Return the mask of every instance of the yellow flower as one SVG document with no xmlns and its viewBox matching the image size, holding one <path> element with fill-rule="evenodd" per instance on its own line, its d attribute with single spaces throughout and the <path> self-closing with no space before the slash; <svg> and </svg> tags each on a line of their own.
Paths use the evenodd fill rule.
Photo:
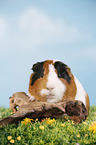
<svg viewBox="0 0 96 145">
<path fill-rule="evenodd" d="M 25 118 L 24 121 L 21 122 L 21 123 L 26 125 L 28 123 L 32 123 L 30 122 L 34 120 L 33 119 L 27 118 Z"/>
<path fill-rule="evenodd" d="M 8 136 L 7 139 L 10 140 L 12 139 L 12 136 Z"/>
<path fill-rule="evenodd" d="M 80 134 L 78 134 L 77 136 L 79 139 L 80 135 Z"/>
<path fill-rule="evenodd" d="M 68 116 L 64 116 L 64 119 L 67 120 L 69 119 Z"/>
<path fill-rule="evenodd" d="M 43 126 L 38 127 L 42 130 L 46 129 L 43 127 L 45 126 Z"/>
<path fill-rule="evenodd" d="M 10 143 L 14 143 L 14 139 L 12 139 L 11 138 Z"/>
<path fill-rule="evenodd" d="M 34 121 L 38 121 L 38 117 L 37 119 Z"/>
<path fill-rule="evenodd" d="M 88 124 L 86 123 L 88 122 L 83 122 L 84 125 Z"/>
<path fill-rule="evenodd" d="M 11 115 L 15 114 L 13 113 L 15 112 L 11 112 Z"/>
<path fill-rule="evenodd" d="M 95 126 L 96 125 L 96 121 L 92 122 L 92 125 Z"/>
<path fill-rule="evenodd" d="M 65 125 L 66 124 L 62 123 L 61 126 L 64 127 Z"/>
<path fill-rule="evenodd" d="M 46 118 L 46 123 L 51 125 L 51 124 L 57 120 L 54 119 Z"/>
<path fill-rule="evenodd" d="M 45 121 L 46 121 L 47 117 L 45 120 L 45 118 L 41 120 L 41 123 Z"/>
<path fill-rule="evenodd" d="M 41 121 L 44 122 L 45 121 L 47 123 L 45 124 L 50 124 L 50 126 L 53 122 L 57 121 L 53 118 L 54 119 L 47 118 L 45 119 L 45 118 Z"/>
<path fill-rule="evenodd" d="M 64 116 L 65 119 L 68 117 Z"/>
<path fill-rule="evenodd" d="M 74 121 L 72 121 L 72 124 L 74 124 Z"/>
<path fill-rule="evenodd" d="M 92 125 L 89 126 L 88 130 L 93 131 L 93 133 L 96 133 L 96 121 L 92 122 Z"/>
<path fill-rule="evenodd" d="M 18 135 L 17 140 L 19 140 L 20 142 L 21 138 L 20 135 L 19 137 Z"/>
<path fill-rule="evenodd" d="M 89 136 L 87 135 L 89 134 L 85 134 L 85 137 Z"/>
</svg>

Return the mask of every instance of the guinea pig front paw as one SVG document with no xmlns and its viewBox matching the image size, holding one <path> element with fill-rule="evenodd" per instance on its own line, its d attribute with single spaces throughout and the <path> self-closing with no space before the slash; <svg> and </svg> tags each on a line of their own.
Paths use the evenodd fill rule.
<svg viewBox="0 0 96 145">
<path fill-rule="evenodd" d="M 29 91 L 26 95 L 28 96 L 28 101 L 30 101 L 34 102 L 35 98 L 34 96 L 30 95 Z"/>
<path fill-rule="evenodd" d="M 32 95 L 28 100 L 32 102 L 36 101 L 35 97 L 34 99 Z"/>
</svg>

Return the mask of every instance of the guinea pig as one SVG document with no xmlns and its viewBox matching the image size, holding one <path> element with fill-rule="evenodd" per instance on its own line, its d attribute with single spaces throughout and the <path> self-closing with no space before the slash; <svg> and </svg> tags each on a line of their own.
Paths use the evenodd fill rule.
<svg viewBox="0 0 96 145">
<path fill-rule="evenodd" d="M 88 112 L 89 110 L 89 97 L 87 93 L 85 91 L 83 87 L 76 77 L 73 75 L 70 69 L 67 65 L 60 61 L 47 60 L 42 62 L 36 62 L 38 63 L 34 64 L 32 68 L 33 72 L 30 77 L 28 92 L 28 94 L 32 100 L 37 99 L 35 100 L 46 102 L 51 102 L 53 103 L 62 101 L 67 100 L 71 101 L 72 100 L 78 100 L 82 101 L 85 106 Z"/>
</svg>

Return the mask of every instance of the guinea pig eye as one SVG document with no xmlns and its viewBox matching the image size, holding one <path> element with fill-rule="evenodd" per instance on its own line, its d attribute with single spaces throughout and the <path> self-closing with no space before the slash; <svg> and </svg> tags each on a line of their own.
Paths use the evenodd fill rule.
<svg viewBox="0 0 96 145">
<path fill-rule="evenodd" d="M 34 75 L 32 77 L 32 81 L 31 85 L 33 85 L 37 79 L 42 78 L 43 78 L 44 74 L 44 70 L 43 66 L 44 62 L 39 62 L 35 64 L 34 63 L 32 70 L 34 71 Z"/>
<path fill-rule="evenodd" d="M 54 65 L 56 70 L 57 70 L 58 76 L 59 78 L 63 78 L 69 83 L 70 83 L 71 77 L 69 76 L 67 71 L 68 69 L 67 65 L 59 61 L 57 61 L 57 63 L 56 61 Z"/>
</svg>

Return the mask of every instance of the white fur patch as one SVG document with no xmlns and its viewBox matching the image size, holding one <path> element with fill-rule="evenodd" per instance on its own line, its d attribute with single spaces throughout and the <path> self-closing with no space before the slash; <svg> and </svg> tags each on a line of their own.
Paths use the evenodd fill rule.
<svg viewBox="0 0 96 145">
<path fill-rule="evenodd" d="M 43 89 L 40 93 L 42 94 L 40 95 L 45 95 L 47 98 L 47 102 L 57 102 L 61 101 L 64 95 L 66 88 L 60 79 L 58 78 L 56 73 L 55 70 L 54 66 L 51 64 L 49 66 L 49 72 L 47 80 L 48 78 L 48 80 L 46 84 L 46 89 Z"/>
<path fill-rule="evenodd" d="M 27 94 L 30 98 L 28 99 L 32 101 L 36 98 L 34 96 L 30 95 L 29 91 Z"/>
<path fill-rule="evenodd" d="M 53 64 L 54 63 L 56 62 L 60 60 L 53 60 Z"/>
<path fill-rule="evenodd" d="M 86 107 L 86 95 L 87 95 L 84 89 L 81 84 L 74 75 L 74 80 L 76 84 L 77 90 L 76 97 L 75 95 L 75 100 L 79 100 L 83 102 Z"/>
</svg>

